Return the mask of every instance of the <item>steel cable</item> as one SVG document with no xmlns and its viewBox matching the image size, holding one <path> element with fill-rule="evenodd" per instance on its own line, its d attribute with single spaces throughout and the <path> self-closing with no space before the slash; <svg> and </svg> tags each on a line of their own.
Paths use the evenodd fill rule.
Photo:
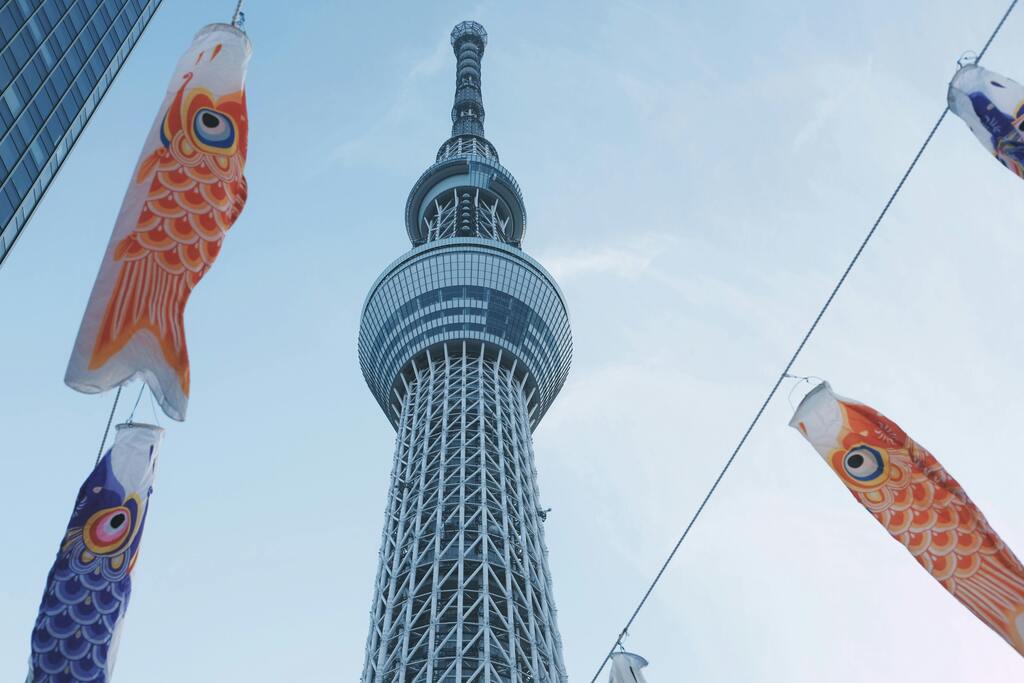
<svg viewBox="0 0 1024 683">
<path fill-rule="evenodd" d="M 854 267 L 927 147 L 949 112 L 948 105 L 939 116 L 880 212 L 797 347 L 773 385 L 737 444 L 666 559 L 662 565 L 591 680 L 595 683 L 617 647 L 620 647 L 630 628 L 677 553 L 688 534 L 709 501 L 784 380 L 789 376 L 789 372 Z M 1007 9 L 984 45 L 974 63 L 980 62 L 1019 0 L 1012 0 Z"/>
</svg>

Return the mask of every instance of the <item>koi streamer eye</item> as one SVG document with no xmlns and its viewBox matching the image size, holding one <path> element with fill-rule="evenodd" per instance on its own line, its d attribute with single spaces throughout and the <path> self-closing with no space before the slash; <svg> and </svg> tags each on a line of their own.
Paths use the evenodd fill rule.
<svg viewBox="0 0 1024 683">
<path fill-rule="evenodd" d="M 130 536 L 132 513 L 128 507 L 119 506 L 98 511 L 89 518 L 83 529 L 83 539 L 88 549 L 95 554 L 100 555 L 110 554 L 119 551 Z"/>
<path fill-rule="evenodd" d="M 842 466 L 846 474 L 859 482 L 870 483 L 881 477 L 886 472 L 886 462 L 878 450 L 864 445 L 860 445 L 849 450 L 842 458 Z"/>
<path fill-rule="evenodd" d="M 223 151 L 232 148 L 235 142 L 235 129 L 233 121 L 226 115 L 209 108 L 201 108 L 196 113 L 193 120 L 193 128 L 197 141 L 215 151 Z"/>
</svg>

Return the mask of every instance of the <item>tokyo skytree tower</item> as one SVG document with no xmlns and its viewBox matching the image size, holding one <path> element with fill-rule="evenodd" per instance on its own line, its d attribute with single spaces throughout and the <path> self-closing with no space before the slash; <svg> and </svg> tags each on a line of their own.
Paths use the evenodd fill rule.
<svg viewBox="0 0 1024 683">
<path fill-rule="evenodd" d="M 365 381 L 397 432 L 362 683 L 562 683 L 566 680 L 543 531 L 544 512 L 539 503 L 531 435 L 563 385 L 570 367 L 572 340 L 565 300 L 551 276 L 521 249 L 527 217 L 520 188 L 484 134 L 484 110 L 480 88 L 481 60 L 488 39 L 485 29 L 470 20 L 456 25 L 450 36 L 457 61 L 452 133 L 409 193 L 404 220 L 413 248 L 389 266 L 373 285 L 364 305 L 357 348 Z"/>
</svg>

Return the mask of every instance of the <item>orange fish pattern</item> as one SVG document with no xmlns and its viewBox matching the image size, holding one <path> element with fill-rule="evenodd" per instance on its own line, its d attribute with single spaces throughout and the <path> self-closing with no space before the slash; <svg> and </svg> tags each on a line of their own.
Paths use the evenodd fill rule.
<svg viewBox="0 0 1024 683">
<path fill-rule="evenodd" d="M 186 397 L 189 392 L 189 368 L 183 318 L 187 298 L 218 256 L 225 235 L 242 210 L 247 194 L 243 172 L 246 150 L 247 124 L 244 92 L 216 98 L 204 88 L 188 89 L 189 74 L 171 105 L 160 131 L 163 146 L 150 154 L 141 165 L 135 181 L 145 182 L 152 177 L 146 200 L 134 230 L 119 242 L 113 256 L 122 265 L 95 343 L 89 369 L 99 368 L 141 329 L 146 329 L 158 339 L 166 361 L 176 372 Z"/>
<path fill-rule="evenodd" d="M 102 391 L 142 375 L 169 416 L 182 421 L 190 390 L 190 372 L 184 325 L 184 310 L 191 293 L 219 256 L 224 238 L 244 207 L 248 191 L 243 173 L 247 154 L 248 120 L 243 82 L 250 49 L 246 36 L 233 27 L 217 24 L 204 28 L 179 64 L 167 102 L 136 170 L 83 322 L 65 381 L 72 387 L 87 392 Z"/>
<path fill-rule="evenodd" d="M 856 498 L 915 559 L 961 603 L 1024 656 L 1024 567 L 987 522 L 983 514 L 932 454 L 908 437 L 898 425 L 868 406 L 835 395 L 827 383 L 822 383 L 803 399 L 790 424 L 806 437 Z"/>
</svg>

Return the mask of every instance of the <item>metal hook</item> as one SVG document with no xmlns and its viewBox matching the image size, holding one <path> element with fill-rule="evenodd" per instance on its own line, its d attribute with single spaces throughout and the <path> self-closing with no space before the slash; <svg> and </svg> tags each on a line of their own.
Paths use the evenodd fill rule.
<svg viewBox="0 0 1024 683">
<path fill-rule="evenodd" d="M 244 32 L 245 18 L 244 14 L 242 11 L 244 0 L 238 0 L 232 18 L 231 25 Z"/>
<path fill-rule="evenodd" d="M 796 407 L 793 403 L 792 396 L 798 386 L 806 382 L 809 383 L 812 379 L 821 382 L 826 381 L 822 378 L 817 376 L 799 376 L 786 373 L 785 372 L 784 377 L 799 380 L 791 388 L 788 394 L 787 399 L 790 405 L 791 409 L 795 411 Z"/>
<path fill-rule="evenodd" d="M 968 63 L 973 65 L 977 63 L 979 55 L 971 50 L 967 50 L 957 60 L 957 64 L 960 69 L 964 68 Z"/>
</svg>

